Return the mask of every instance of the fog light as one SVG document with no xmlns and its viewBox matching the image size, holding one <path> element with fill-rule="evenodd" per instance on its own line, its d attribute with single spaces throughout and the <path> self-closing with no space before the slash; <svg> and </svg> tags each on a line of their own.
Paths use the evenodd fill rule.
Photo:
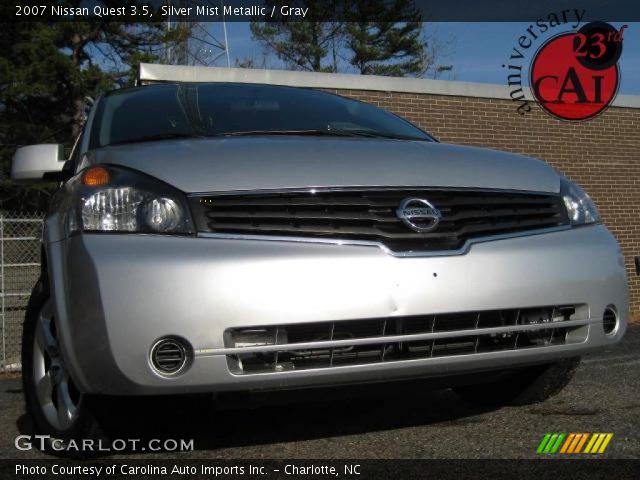
<svg viewBox="0 0 640 480">
<path fill-rule="evenodd" d="M 157 341 L 153 346 L 150 353 L 151 364 L 156 371 L 164 375 L 175 375 L 181 372 L 187 367 L 192 356 L 191 354 L 192 350 L 190 346 L 185 340 L 174 337 L 166 337 Z"/>
<path fill-rule="evenodd" d="M 603 329 L 606 335 L 611 335 L 617 330 L 618 320 L 617 315 L 615 311 L 612 307 L 607 307 L 603 314 Z"/>
</svg>

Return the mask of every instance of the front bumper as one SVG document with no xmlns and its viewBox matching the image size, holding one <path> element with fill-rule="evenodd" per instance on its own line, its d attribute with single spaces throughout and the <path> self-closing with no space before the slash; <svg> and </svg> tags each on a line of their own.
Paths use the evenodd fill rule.
<svg viewBox="0 0 640 480">
<path fill-rule="evenodd" d="M 624 264 L 617 242 L 603 225 L 475 244 L 462 255 L 397 258 L 376 247 L 289 242 L 132 235 L 82 235 L 48 245 L 49 274 L 66 360 L 76 383 L 85 392 L 105 394 L 148 394 L 286 388 L 414 377 L 450 375 L 552 361 L 618 342 L 624 334 L 628 317 L 628 297 Z M 223 333 L 229 328 L 276 325 L 556 305 L 583 305 L 583 342 L 523 350 L 513 350 L 307 370 L 238 375 L 231 373 L 224 351 Z M 189 340 L 196 353 L 191 366 L 182 374 L 168 378 L 155 373 L 150 365 L 149 351 L 157 339 L 171 334 Z M 601 313 L 612 304 L 618 312 L 619 326 L 613 335 L 604 335 Z"/>
</svg>

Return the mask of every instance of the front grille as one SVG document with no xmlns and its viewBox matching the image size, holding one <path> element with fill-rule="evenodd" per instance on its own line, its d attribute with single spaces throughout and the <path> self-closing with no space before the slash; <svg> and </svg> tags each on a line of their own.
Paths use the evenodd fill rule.
<svg viewBox="0 0 640 480">
<path fill-rule="evenodd" d="M 337 367 L 341 366 L 379 363 L 457 355 L 465 355 L 489 352 L 553 346 L 567 344 L 567 333 L 586 324 L 588 320 L 574 320 L 576 307 L 567 305 L 530 308 L 371 319 L 240 328 L 226 330 L 225 345 L 234 352 L 226 355 L 230 370 L 236 374 L 248 374 Z"/>
<path fill-rule="evenodd" d="M 330 190 L 298 192 L 262 192 L 239 195 L 217 195 L 192 197 L 190 201 L 199 232 L 270 236 L 298 237 L 378 242 L 397 252 L 451 250 L 461 248 L 467 240 L 480 237 L 509 234 L 566 225 L 568 220 L 562 200 L 558 195 L 491 191 L 431 189 L 379 189 L 375 190 Z M 408 198 L 426 199 L 442 213 L 442 219 L 435 229 L 426 233 L 416 232 L 399 219 L 396 212 L 402 201 Z"/>
</svg>

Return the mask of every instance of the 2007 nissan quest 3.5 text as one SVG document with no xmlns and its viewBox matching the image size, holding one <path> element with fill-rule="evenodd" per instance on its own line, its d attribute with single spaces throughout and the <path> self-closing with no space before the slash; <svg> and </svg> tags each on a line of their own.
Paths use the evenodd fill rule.
<svg viewBox="0 0 640 480">
<path fill-rule="evenodd" d="M 192 82 L 156 84 L 110 92 L 95 102 L 69 160 L 64 161 L 58 144 L 19 148 L 11 168 L 15 180 L 58 179 L 62 182 L 46 216 L 42 247 L 42 275 L 32 294 L 24 328 L 22 365 L 27 407 L 38 431 L 63 439 L 77 438 L 96 430 L 95 399 L 106 396 L 151 395 L 297 388 L 426 377 L 467 378 L 453 387 L 463 398 L 479 402 L 519 404 L 544 400 L 567 385 L 583 353 L 617 343 L 624 334 L 629 310 L 624 260 L 616 240 L 601 222 L 595 204 L 583 190 L 540 160 L 492 150 L 442 144 L 405 120 L 372 105 L 317 90 L 258 84 Z"/>
</svg>

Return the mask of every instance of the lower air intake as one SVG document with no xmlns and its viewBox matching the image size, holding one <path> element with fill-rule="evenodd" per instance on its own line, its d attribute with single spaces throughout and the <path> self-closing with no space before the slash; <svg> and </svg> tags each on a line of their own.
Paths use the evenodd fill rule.
<svg viewBox="0 0 640 480">
<path fill-rule="evenodd" d="M 225 335 L 225 346 L 236 351 L 227 355 L 230 370 L 236 374 L 248 374 L 336 367 L 458 355 L 469 355 L 490 352 L 554 346 L 568 343 L 566 334 L 588 323 L 588 319 L 576 320 L 576 306 L 563 305 L 531 308 L 468 312 L 447 314 L 383 318 L 228 329 Z"/>
</svg>

